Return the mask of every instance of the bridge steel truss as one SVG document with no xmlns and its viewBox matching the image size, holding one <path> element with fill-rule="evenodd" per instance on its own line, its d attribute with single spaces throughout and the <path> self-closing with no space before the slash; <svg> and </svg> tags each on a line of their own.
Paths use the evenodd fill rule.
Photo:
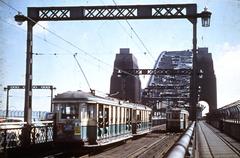
<svg viewBox="0 0 240 158">
<path fill-rule="evenodd" d="M 29 7 L 28 10 L 27 16 L 19 14 L 14 17 L 17 22 L 22 22 L 27 21 L 27 47 L 26 68 L 25 91 L 24 121 L 25 121 L 29 124 L 31 123 L 32 101 L 32 67 L 33 61 L 32 54 L 33 26 L 39 21 L 57 21 L 80 20 L 109 20 L 132 19 L 188 19 L 193 25 L 193 71 L 191 79 L 191 105 L 193 109 L 193 113 L 196 113 L 197 94 L 196 77 L 196 61 L 197 35 L 197 18 L 204 17 L 204 13 L 197 13 L 197 4 L 168 4 L 166 5 L 140 5 L 100 6 L 89 6 L 67 7 Z M 195 114 L 192 119 L 195 120 Z"/>
<path fill-rule="evenodd" d="M 126 69 L 128 70 L 123 70 L 131 74 L 136 75 L 190 75 L 188 76 L 192 75 L 192 70 L 190 69 Z M 124 73 L 123 71 L 122 73 Z"/>
<path fill-rule="evenodd" d="M 150 101 L 155 103 L 165 101 L 173 101 L 175 102 L 180 101 L 189 102 L 191 98 L 187 97 L 182 97 L 181 94 L 188 94 L 191 92 L 187 89 L 189 89 L 189 85 L 183 84 L 185 85 L 177 85 L 173 84 L 171 85 L 155 85 L 149 86 L 146 88 L 145 88 L 143 93 L 145 94 L 142 99 L 143 103 L 144 101 L 145 103 Z M 128 74 L 137 75 L 161 75 L 180 76 L 191 76 L 193 71 L 192 69 L 160 69 L 156 68 L 158 69 L 126 69 L 122 72 L 119 73 L 122 75 L 130 75 Z M 171 95 L 171 96 L 166 95 L 162 95 L 158 97 L 156 97 L 152 96 L 153 91 L 160 90 L 165 90 L 163 89 L 181 90 L 181 93 L 176 94 L 175 96 Z"/>
</svg>

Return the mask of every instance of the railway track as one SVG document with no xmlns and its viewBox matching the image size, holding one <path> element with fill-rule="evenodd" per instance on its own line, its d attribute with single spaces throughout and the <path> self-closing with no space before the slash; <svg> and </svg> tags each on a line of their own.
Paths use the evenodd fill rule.
<svg viewBox="0 0 240 158">
<path fill-rule="evenodd" d="M 180 134 L 167 134 L 155 142 L 150 145 L 151 146 L 146 146 L 146 145 L 135 152 L 132 153 L 127 156 L 129 158 L 136 158 L 134 157 L 143 158 L 147 158 L 152 157 L 157 158 L 164 157 L 164 156 L 168 150 L 172 147 L 178 138 L 179 138 Z"/>
<path fill-rule="evenodd" d="M 57 150 L 60 152 L 56 152 L 47 156 L 44 157 L 47 158 L 53 158 L 58 157 L 56 158 L 71 157 L 77 157 L 86 158 L 90 157 L 99 158 L 123 158 L 121 157 L 128 158 L 133 158 L 137 157 L 142 158 L 147 158 L 152 157 L 157 158 L 163 157 L 179 138 L 180 137 L 182 133 L 164 133 L 165 131 L 165 125 L 161 125 L 161 126 L 157 128 L 153 128 L 154 130 L 150 133 L 130 139 L 124 141 L 120 143 L 112 144 L 110 147 L 106 148 L 81 148 L 77 148 L 77 150 L 66 150 L 66 147 L 62 150 Z M 84 153 L 82 152 L 77 153 L 76 151 L 84 151 Z"/>
<path fill-rule="evenodd" d="M 126 143 L 122 145 L 103 152 L 96 155 L 91 155 L 93 156 L 86 155 L 81 158 L 85 158 L 87 157 L 102 158 L 112 158 L 110 157 L 119 158 L 123 158 L 121 157 L 128 158 L 136 158 L 134 157 L 144 158 L 155 157 L 155 158 L 159 157 L 163 157 L 165 154 L 173 145 L 179 138 L 181 134 L 181 133 L 174 134 L 166 133 L 167 134 L 161 133 L 150 133 L 145 136 L 141 138 L 134 140 L 127 141 Z"/>
</svg>

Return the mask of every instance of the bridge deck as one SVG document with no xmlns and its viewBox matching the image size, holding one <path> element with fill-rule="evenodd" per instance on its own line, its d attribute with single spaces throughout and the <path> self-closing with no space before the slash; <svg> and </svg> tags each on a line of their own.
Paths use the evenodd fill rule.
<svg viewBox="0 0 240 158">
<path fill-rule="evenodd" d="M 224 158 L 228 157 L 235 158 L 239 158 L 240 156 L 239 151 L 240 147 L 240 143 L 232 139 L 211 126 L 204 122 L 201 121 L 197 123 L 197 135 L 199 153 L 199 157 L 202 158 L 209 158 L 213 157 L 218 158 Z"/>
</svg>

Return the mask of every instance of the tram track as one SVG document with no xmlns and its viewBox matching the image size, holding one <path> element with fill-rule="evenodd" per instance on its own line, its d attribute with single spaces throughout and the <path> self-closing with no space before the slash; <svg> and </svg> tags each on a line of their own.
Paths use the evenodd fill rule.
<svg viewBox="0 0 240 158">
<path fill-rule="evenodd" d="M 131 156 L 129 158 L 137 157 L 140 158 L 148 158 L 150 157 L 159 158 L 163 157 L 179 138 L 180 136 L 180 134 L 175 134 L 176 133 L 172 134 L 167 134 L 164 136 L 159 140 L 155 142 L 148 147 L 143 151 L 137 155 Z"/>
<path fill-rule="evenodd" d="M 159 157 L 164 157 L 164 156 L 167 152 L 174 144 L 179 138 L 181 134 L 182 133 L 162 133 L 158 134 L 154 133 L 150 133 L 145 136 L 141 138 L 134 140 L 132 140 L 124 144 L 117 147 L 103 152 L 96 155 L 91 155 L 95 158 L 109 157 L 107 158 L 113 157 L 136 158 L 136 157 L 140 158 L 144 158 L 155 157 L 155 158 Z M 85 155 L 84 158 L 90 156 Z"/>
<path fill-rule="evenodd" d="M 166 131 L 161 129 L 166 127 L 165 126 L 161 126 L 160 128 L 156 130 L 156 129 L 149 133 L 145 135 L 135 137 L 114 145 L 107 148 L 90 149 L 90 150 L 84 152 L 78 153 L 75 152 L 77 151 L 84 150 L 83 148 L 69 151 L 70 150 L 59 150 L 59 152 L 46 156 L 45 158 L 49 158 L 58 157 L 56 158 L 70 157 L 74 156 L 75 157 L 88 158 L 86 157 L 103 158 L 113 158 L 111 157 L 120 158 L 136 158 L 134 157 L 143 158 L 147 158 L 151 157 L 158 158 L 164 157 L 164 156 L 176 142 L 178 140 L 182 133 L 166 133 L 164 132 Z"/>
<path fill-rule="evenodd" d="M 162 138 L 155 142 L 150 145 L 145 145 L 134 152 L 129 154 L 127 157 L 128 158 L 139 157 L 139 156 L 144 154 L 145 153 L 146 153 L 152 149 L 152 148 L 158 144 L 160 143 L 158 142 L 163 142 L 163 139 L 164 141 L 167 137 L 168 136 L 163 136 Z"/>
</svg>

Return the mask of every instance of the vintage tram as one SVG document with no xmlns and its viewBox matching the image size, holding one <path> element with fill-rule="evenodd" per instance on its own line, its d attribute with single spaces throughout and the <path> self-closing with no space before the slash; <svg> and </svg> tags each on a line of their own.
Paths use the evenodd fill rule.
<svg viewBox="0 0 240 158">
<path fill-rule="evenodd" d="M 189 113 L 188 111 L 181 108 L 169 108 L 166 112 L 166 130 L 170 132 L 177 132 L 182 131 L 186 129 L 187 129 L 188 125 L 188 121 Z"/>
<path fill-rule="evenodd" d="M 108 144 L 130 138 L 135 135 L 147 133 L 151 130 L 151 109 L 148 107 L 143 105 L 130 103 L 126 101 L 123 101 L 108 97 L 103 97 L 97 96 L 92 93 L 88 93 L 81 91 L 68 91 L 68 92 L 57 94 L 53 100 L 55 119 L 56 130 L 54 140 L 58 143 L 77 143 L 81 144 L 85 146 L 95 146 Z"/>
</svg>

